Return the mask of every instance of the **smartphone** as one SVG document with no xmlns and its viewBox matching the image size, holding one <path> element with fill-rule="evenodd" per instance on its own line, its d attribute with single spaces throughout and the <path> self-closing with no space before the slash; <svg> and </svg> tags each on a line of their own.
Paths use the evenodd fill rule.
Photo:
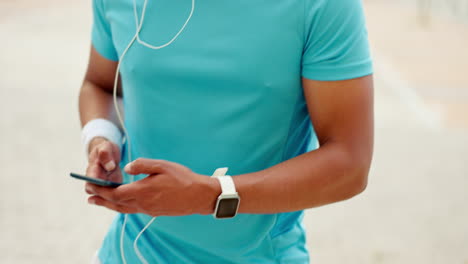
<svg viewBox="0 0 468 264">
<path fill-rule="evenodd" d="M 74 173 L 70 173 L 70 176 L 74 178 L 82 180 L 98 185 L 102 186 L 107 187 L 115 188 L 123 184 L 121 183 L 120 183 L 104 180 L 92 177 L 82 175 Z"/>
</svg>

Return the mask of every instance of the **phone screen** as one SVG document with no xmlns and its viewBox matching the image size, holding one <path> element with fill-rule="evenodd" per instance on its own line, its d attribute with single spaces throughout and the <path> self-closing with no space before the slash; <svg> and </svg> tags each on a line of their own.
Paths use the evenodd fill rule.
<svg viewBox="0 0 468 264">
<path fill-rule="evenodd" d="M 74 178 L 90 182 L 91 183 L 102 186 L 115 188 L 123 184 L 121 183 L 120 183 L 104 180 L 92 177 L 82 175 L 74 173 L 70 173 L 70 176 Z"/>
</svg>

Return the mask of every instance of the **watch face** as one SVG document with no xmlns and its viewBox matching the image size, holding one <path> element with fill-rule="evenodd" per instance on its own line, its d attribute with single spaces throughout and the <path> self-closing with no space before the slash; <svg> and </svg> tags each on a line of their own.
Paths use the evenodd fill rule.
<svg viewBox="0 0 468 264">
<path fill-rule="evenodd" d="M 239 198 L 227 198 L 219 200 L 218 209 L 216 213 L 216 217 L 219 218 L 227 218 L 234 217 L 236 214 L 239 202 Z"/>
</svg>

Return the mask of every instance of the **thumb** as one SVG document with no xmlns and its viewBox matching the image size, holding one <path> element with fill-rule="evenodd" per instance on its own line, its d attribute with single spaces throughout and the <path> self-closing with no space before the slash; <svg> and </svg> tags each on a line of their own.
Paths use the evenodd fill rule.
<svg viewBox="0 0 468 264">
<path fill-rule="evenodd" d="M 124 169 L 126 173 L 133 175 L 144 174 L 159 174 L 163 173 L 167 170 L 170 165 L 170 163 L 166 161 L 162 160 L 147 159 L 143 158 L 139 158 L 139 159 L 127 164 Z"/>
</svg>

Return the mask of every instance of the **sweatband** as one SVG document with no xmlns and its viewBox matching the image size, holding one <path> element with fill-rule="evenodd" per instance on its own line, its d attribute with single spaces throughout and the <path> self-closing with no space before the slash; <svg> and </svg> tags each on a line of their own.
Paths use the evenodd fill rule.
<svg viewBox="0 0 468 264">
<path fill-rule="evenodd" d="M 94 119 L 88 122 L 83 128 L 81 134 L 82 142 L 85 148 L 86 154 L 90 153 L 89 152 L 89 145 L 92 140 L 96 137 L 101 137 L 105 138 L 111 142 L 116 144 L 119 148 L 120 152 L 122 148 L 122 141 L 123 137 L 121 132 L 119 128 L 115 124 L 108 120 L 99 118 L 101 119 Z"/>
</svg>

